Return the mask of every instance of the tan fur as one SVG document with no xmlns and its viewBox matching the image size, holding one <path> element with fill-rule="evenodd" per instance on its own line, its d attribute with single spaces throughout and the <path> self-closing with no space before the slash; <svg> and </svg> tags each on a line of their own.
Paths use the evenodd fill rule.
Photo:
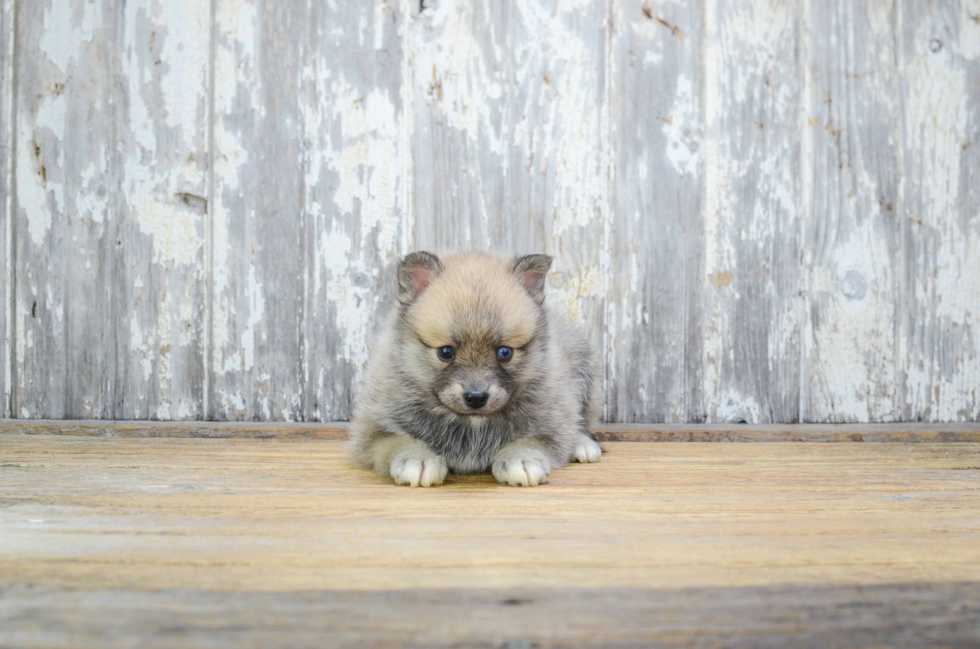
<svg viewBox="0 0 980 649">
<path fill-rule="evenodd" d="M 409 324 L 426 344 L 435 347 L 450 343 L 450 327 L 456 325 L 467 328 L 470 333 L 483 333 L 479 330 L 487 326 L 481 319 L 481 311 L 490 310 L 499 315 L 504 323 L 504 343 L 515 348 L 522 347 L 533 333 L 537 316 L 533 303 L 528 299 L 523 289 L 500 259 L 480 253 L 469 253 L 448 258 L 444 262 L 445 269 L 437 281 L 421 294 L 409 310 Z"/>
<path fill-rule="evenodd" d="M 362 466 L 392 475 L 398 483 L 427 486 L 441 483 L 447 469 L 455 473 L 491 472 L 503 483 L 531 486 L 545 482 L 550 471 L 571 460 L 598 461 L 601 452 L 592 435 L 597 410 L 592 354 L 583 331 L 541 306 L 544 276 L 551 259 L 540 255 L 508 260 L 481 253 L 464 253 L 441 260 L 427 253 L 412 253 L 400 265 L 400 304 L 387 319 L 379 340 L 373 345 L 364 383 L 355 408 L 350 445 L 351 456 Z M 483 389 L 489 396 L 486 405 L 475 411 L 464 402 L 465 391 Z M 496 353 L 502 345 L 514 349 L 511 361 L 501 362 Z M 437 349 L 450 345 L 456 356 L 448 362 L 439 358 Z"/>
</svg>

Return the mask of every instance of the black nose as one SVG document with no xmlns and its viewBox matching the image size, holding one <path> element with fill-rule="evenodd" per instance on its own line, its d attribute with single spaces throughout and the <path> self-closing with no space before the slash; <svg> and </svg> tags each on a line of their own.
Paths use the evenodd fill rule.
<svg viewBox="0 0 980 649">
<path fill-rule="evenodd" d="M 481 390 L 469 390 L 464 393 L 464 401 L 470 408 L 479 409 L 483 407 L 488 402 L 488 392 Z"/>
</svg>

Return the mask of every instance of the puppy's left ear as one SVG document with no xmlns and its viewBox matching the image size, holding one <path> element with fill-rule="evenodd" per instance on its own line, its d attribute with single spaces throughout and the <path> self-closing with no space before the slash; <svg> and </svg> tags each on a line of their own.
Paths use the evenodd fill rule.
<svg viewBox="0 0 980 649">
<path fill-rule="evenodd" d="M 512 271 L 533 299 L 540 305 L 544 300 L 545 279 L 554 258 L 547 255 L 539 254 L 533 254 L 516 258 L 512 265 Z"/>
<path fill-rule="evenodd" d="M 442 272 L 442 265 L 437 256 L 424 251 L 412 252 L 400 261 L 398 272 L 398 291 L 397 300 L 404 305 L 411 304 L 420 293 L 426 289 L 430 282 Z"/>
</svg>

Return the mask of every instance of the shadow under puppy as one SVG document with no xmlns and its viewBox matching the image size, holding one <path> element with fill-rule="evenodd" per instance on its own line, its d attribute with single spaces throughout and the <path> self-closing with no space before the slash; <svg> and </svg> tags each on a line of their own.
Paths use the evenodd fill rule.
<svg viewBox="0 0 980 649">
<path fill-rule="evenodd" d="M 511 261 L 481 253 L 464 253 L 441 260 L 428 252 L 414 252 L 401 261 L 398 274 L 398 306 L 389 316 L 371 352 L 364 382 L 354 412 L 349 452 L 361 466 L 392 476 L 397 484 L 428 486 L 441 484 L 449 471 L 461 474 L 491 472 L 500 483 L 529 486 L 545 483 L 550 472 L 574 458 L 580 462 L 598 462 L 602 452 L 592 433 L 597 416 L 593 354 L 584 331 L 544 307 L 544 284 L 552 259 L 545 255 L 527 255 Z"/>
</svg>

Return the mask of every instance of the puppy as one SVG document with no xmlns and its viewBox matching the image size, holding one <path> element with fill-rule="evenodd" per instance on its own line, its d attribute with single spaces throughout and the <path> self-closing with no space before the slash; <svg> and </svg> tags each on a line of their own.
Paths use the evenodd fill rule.
<svg viewBox="0 0 980 649">
<path fill-rule="evenodd" d="M 528 255 L 509 261 L 483 253 L 464 253 L 441 260 L 428 252 L 414 252 L 401 261 L 398 274 L 398 307 L 389 315 L 379 339 L 372 348 L 364 383 L 354 411 L 349 453 L 359 465 L 393 477 L 397 484 L 426 487 L 442 483 L 449 471 L 460 474 L 491 472 L 500 483 L 531 487 L 545 482 L 551 472 L 574 458 L 580 462 L 598 462 L 602 452 L 593 434 L 597 413 L 593 354 L 584 332 L 544 307 L 545 278 L 553 260 L 545 255 Z"/>
</svg>

